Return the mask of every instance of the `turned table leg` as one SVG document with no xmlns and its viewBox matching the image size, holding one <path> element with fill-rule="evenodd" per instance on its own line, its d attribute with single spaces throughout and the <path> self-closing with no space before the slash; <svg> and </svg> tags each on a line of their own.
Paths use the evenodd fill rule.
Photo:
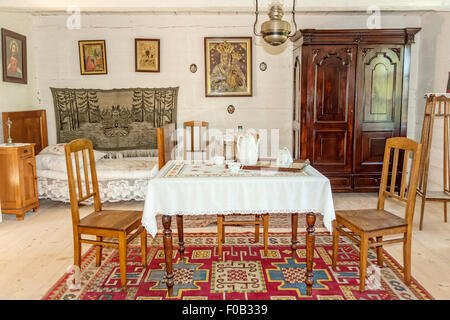
<svg viewBox="0 0 450 320">
<path fill-rule="evenodd" d="M 165 258 L 166 266 L 166 277 L 167 281 L 166 283 L 168 290 L 168 296 L 172 296 L 173 294 L 174 276 L 173 272 L 172 257 L 173 252 L 172 245 L 172 232 L 170 228 L 171 226 L 171 215 L 162 215 L 162 221 L 164 229 L 163 234 L 163 238 Z"/>
<path fill-rule="evenodd" d="M 222 260 L 222 247 L 224 235 L 224 231 L 223 226 L 224 216 L 222 215 L 217 215 L 218 236 L 218 259 L 219 261 Z"/>
<path fill-rule="evenodd" d="M 297 239 L 298 219 L 298 213 L 294 213 L 291 215 L 291 219 L 292 237 L 292 242 L 291 246 L 292 252 L 292 258 L 295 259 L 296 257 L 296 251 L 299 245 L 299 241 Z"/>
<path fill-rule="evenodd" d="M 184 240 L 183 221 L 183 216 L 181 215 L 177 215 L 177 226 L 179 243 L 179 247 L 180 257 L 182 261 L 184 258 L 185 247 L 184 246 Z"/>
<path fill-rule="evenodd" d="M 315 228 L 314 228 L 316 217 L 314 213 L 311 212 L 306 214 L 307 230 L 306 237 L 306 257 L 307 261 L 306 279 L 305 281 L 307 290 L 307 295 L 312 295 L 312 287 L 314 283 L 313 264 L 314 253 L 315 243 Z"/>
</svg>

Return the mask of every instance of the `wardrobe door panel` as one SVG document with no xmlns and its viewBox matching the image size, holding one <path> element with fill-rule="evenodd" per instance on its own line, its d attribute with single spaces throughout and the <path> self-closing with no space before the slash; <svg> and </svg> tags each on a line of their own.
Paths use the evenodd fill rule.
<svg viewBox="0 0 450 320">
<path fill-rule="evenodd" d="M 363 132 L 361 139 L 361 159 L 362 165 L 380 162 L 380 157 L 383 161 L 386 138 L 387 139 L 392 137 L 392 131 L 369 131 L 367 132 Z"/>
<path fill-rule="evenodd" d="M 301 150 L 302 158 L 309 158 L 313 166 L 322 172 L 352 172 L 353 151 L 351 147 L 353 138 L 354 84 L 356 61 L 356 46 L 321 45 L 305 46 L 303 50 L 303 80 L 306 75 L 306 91 L 302 97 L 307 98 L 302 100 L 302 143 Z"/>
<path fill-rule="evenodd" d="M 347 132 L 343 130 L 341 131 L 334 131 L 317 130 L 314 132 L 313 161 L 314 165 L 345 165 L 347 162 L 346 156 L 346 152 L 348 148 Z"/>
<path fill-rule="evenodd" d="M 361 45 L 358 50 L 358 58 L 356 86 L 355 139 L 354 147 L 355 153 L 355 173 L 372 172 L 380 172 L 382 167 L 385 139 L 400 135 L 401 114 L 402 106 L 402 69 L 403 45 Z"/>
</svg>

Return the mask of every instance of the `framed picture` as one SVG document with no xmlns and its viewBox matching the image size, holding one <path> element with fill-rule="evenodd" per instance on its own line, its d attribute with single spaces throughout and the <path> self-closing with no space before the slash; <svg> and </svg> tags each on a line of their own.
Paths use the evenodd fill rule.
<svg viewBox="0 0 450 320">
<path fill-rule="evenodd" d="M 6 29 L 1 28 L 2 38 L 2 59 L 3 81 L 8 82 L 12 82 L 24 84 L 27 84 L 27 55 L 26 38 L 25 36 Z"/>
<path fill-rule="evenodd" d="M 135 72 L 160 72 L 160 39 L 135 39 Z"/>
<path fill-rule="evenodd" d="M 107 74 L 106 48 L 105 40 L 84 40 L 78 41 L 79 47 L 80 69 L 81 74 L 84 75 Z"/>
<path fill-rule="evenodd" d="M 209 97 L 252 96 L 252 37 L 204 37 L 205 61 L 205 96 Z"/>
</svg>

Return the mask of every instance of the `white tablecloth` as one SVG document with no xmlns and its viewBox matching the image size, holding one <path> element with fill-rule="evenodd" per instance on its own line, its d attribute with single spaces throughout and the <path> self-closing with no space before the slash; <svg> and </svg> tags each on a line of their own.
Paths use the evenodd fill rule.
<svg viewBox="0 0 450 320">
<path fill-rule="evenodd" d="M 160 171 L 156 177 L 149 181 L 142 220 L 143 225 L 152 236 L 156 236 L 157 230 L 156 214 L 171 215 L 228 214 L 298 213 L 313 212 L 322 214 L 324 223 L 328 230 L 332 231 L 332 222 L 335 218 L 334 208 L 330 183 L 328 179 L 311 166 L 304 168 L 301 173 L 241 170 L 238 174 L 232 174 L 223 166 L 217 166 L 209 162 L 198 162 L 178 160 L 171 160 Z"/>
</svg>

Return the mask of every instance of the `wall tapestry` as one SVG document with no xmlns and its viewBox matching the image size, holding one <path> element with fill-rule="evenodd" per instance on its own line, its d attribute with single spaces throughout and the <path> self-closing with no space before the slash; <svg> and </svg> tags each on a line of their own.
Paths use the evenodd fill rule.
<svg viewBox="0 0 450 320">
<path fill-rule="evenodd" d="M 81 75 L 103 74 L 107 74 L 106 49 L 105 40 L 84 40 L 78 42 L 79 46 L 80 69 Z"/>
<path fill-rule="evenodd" d="M 177 99 L 179 86 L 169 88 L 130 88 L 103 90 L 99 89 L 85 89 L 51 88 L 54 102 L 57 130 L 57 142 L 62 143 L 81 138 L 90 139 L 93 143 L 94 149 L 106 151 L 133 150 L 157 150 L 156 128 L 168 123 L 176 123 L 177 115 Z M 149 154 L 139 154 L 135 152 L 134 156 L 144 156 Z"/>
<path fill-rule="evenodd" d="M 160 72 L 160 39 L 135 39 L 135 72 Z"/>
<path fill-rule="evenodd" d="M 27 84 L 27 59 L 26 36 L 1 28 L 2 38 L 2 55 L 3 77 L 3 81 L 16 83 Z"/>
<path fill-rule="evenodd" d="M 252 96 L 252 37 L 226 37 L 218 38 L 204 37 L 205 55 L 205 93 L 206 97 L 237 96 Z"/>
</svg>

